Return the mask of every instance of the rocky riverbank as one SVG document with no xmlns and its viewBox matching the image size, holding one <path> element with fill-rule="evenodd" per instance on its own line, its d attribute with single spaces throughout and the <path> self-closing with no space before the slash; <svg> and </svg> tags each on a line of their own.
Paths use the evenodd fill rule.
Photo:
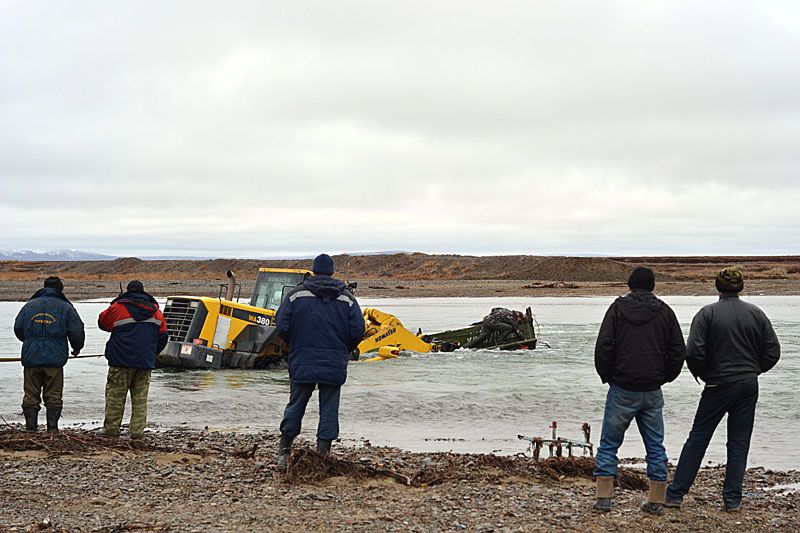
<svg viewBox="0 0 800 533">
<path fill-rule="evenodd" d="M 21 433 L 15 425 L 0 429 L 0 531 L 311 531 L 692 531 L 800 531 L 800 493 L 769 489 L 800 481 L 800 471 L 776 472 L 755 468 L 747 472 L 743 512 L 731 514 L 720 511 L 720 494 L 724 468 L 704 468 L 682 510 L 667 510 L 661 518 L 645 515 L 637 509 L 644 496 L 644 478 L 636 467 L 626 468 L 613 512 L 605 514 L 592 513 L 593 490 L 590 459 L 545 461 L 536 465 L 530 458 L 440 453 L 412 453 L 368 446 L 344 447 L 335 443 L 333 458 L 322 459 L 301 444 L 293 456 L 289 471 L 281 476 L 275 473 L 276 434 L 238 434 L 176 430 L 149 434 L 143 440 L 107 439 L 88 431 L 68 430 L 56 435 Z"/>
</svg>

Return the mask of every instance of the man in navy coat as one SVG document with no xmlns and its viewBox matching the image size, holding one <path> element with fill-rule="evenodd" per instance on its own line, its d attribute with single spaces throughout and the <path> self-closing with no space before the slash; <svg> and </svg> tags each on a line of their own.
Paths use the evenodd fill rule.
<svg viewBox="0 0 800 533">
<path fill-rule="evenodd" d="M 314 275 L 287 294 L 276 315 L 277 331 L 289 346 L 288 361 L 290 381 L 290 397 L 280 426 L 281 436 L 278 460 L 278 469 L 286 469 L 293 439 L 300 433 L 302 421 L 307 404 L 315 388 L 319 388 L 320 418 L 317 433 L 317 452 L 324 455 L 330 452 L 331 442 L 338 437 L 339 431 L 338 413 L 341 387 L 346 380 L 349 357 L 351 352 L 364 337 L 365 324 L 361 310 L 353 294 L 346 289 L 343 282 L 332 277 L 334 270 L 334 260 L 327 254 L 321 254 L 314 259 L 312 268 Z"/>
<path fill-rule="evenodd" d="M 57 431 L 63 404 L 62 398 L 64 373 L 63 368 L 67 362 L 70 344 L 74 356 L 78 355 L 84 345 L 85 338 L 84 325 L 75 309 L 63 292 L 63 282 L 55 275 L 44 280 L 44 287 L 36 292 L 20 311 L 15 320 L 14 333 L 22 343 L 22 364 L 24 368 L 24 395 L 22 407 L 26 422 L 26 431 L 38 431 L 38 416 L 42 398 L 46 407 L 47 430 L 51 432 Z"/>
</svg>

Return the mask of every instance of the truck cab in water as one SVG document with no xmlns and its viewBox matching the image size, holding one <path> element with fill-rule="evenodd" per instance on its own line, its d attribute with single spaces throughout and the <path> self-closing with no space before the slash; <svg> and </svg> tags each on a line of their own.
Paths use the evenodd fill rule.
<svg viewBox="0 0 800 533">
<path fill-rule="evenodd" d="M 286 346 L 277 335 L 274 323 L 277 310 L 288 291 L 303 283 L 307 277 L 313 275 L 310 271 L 297 269 L 261 268 L 258 273 L 250 303 L 246 304 L 234 300 L 235 278 L 229 271 L 230 282 L 220 287 L 220 297 L 168 296 L 164 311 L 169 337 L 167 345 L 157 358 L 157 365 L 163 367 L 210 369 L 223 368 L 266 368 L 282 361 Z M 227 289 L 224 298 L 221 292 L 223 288 Z"/>
</svg>

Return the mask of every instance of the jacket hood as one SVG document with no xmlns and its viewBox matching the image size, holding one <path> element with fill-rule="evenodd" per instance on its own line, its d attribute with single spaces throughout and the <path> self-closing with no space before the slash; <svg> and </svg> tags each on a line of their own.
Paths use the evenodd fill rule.
<svg viewBox="0 0 800 533">
<path fill-rule="evenodd" d="M 127 300 L 148 302 L 158 307 L 157 302 L 154 297 L 149 294 L 145 292 L 134 292 L 128 291 L 121 294 L 117 297 L 111 302 L 112 304 L 118 301 Z"/>
<path fill-rule="evenodd" d="M 645 290 L 633 290 L 627 295 L 616 300 L 617 308 L 626 322 L 635 325 L 641 325 L 650 322 L 663 311 L 665 304 L 649 291 Z"/>
<path fill-rule="evenodd" d="M 343 294 L 345 289 L 344 282 L 327 275 L 316 275 L 311 277 L 310 277 L 303 283 L 304 287 L 312 292 L 318 297 L 325 299 L 327 298 L 334 299 Z"/>
<path fill-rule="evenodd" d="M 31 300 L 38 298 L 45 297 L 51 297 L 60 299 L 68 303 L 71 303 L 65 295 L 60 291 L 54 288 L 49 287 L 45 287 L 35 292 L 30 299 Z"/>
<path fill-rule="evenodd" d="M 126 292 L 115 299 L 112 303 L 117 302 L 124 305 L 134 320 L 139 321 L 146 320 L 152 317 L 159 307 L 155 299 L 147 293 L 141 292 Z"/>
</svg>

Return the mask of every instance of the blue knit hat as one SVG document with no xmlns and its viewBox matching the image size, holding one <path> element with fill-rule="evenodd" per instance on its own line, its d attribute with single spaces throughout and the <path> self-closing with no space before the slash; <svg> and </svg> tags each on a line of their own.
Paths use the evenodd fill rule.
<svg viewBox="0 0 800 533">
<path fill-rule="evenodd" d="M 314 259 L 312 269 L 313 273 L 319 275 L 332 275 L 335 271 L 333 259 L 328 255 L 323 253 L 319 255 Z"/>
</svg>

